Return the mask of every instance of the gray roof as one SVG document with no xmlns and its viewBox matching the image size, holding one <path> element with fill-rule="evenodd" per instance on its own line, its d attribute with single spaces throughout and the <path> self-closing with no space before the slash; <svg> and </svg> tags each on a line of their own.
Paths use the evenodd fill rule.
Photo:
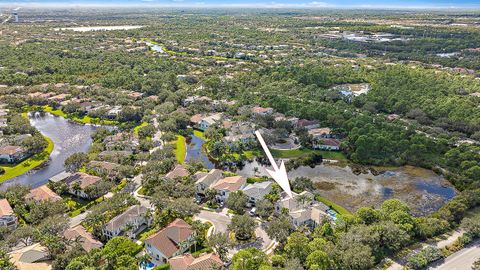
<svg viewBox="0 0 480 270">
<path fill-rule="evenodd" d="M 257 183 L 247 185 L 243 190 L 243 191 L 247 196 L 252 197 L 256 199 L 261 199 L 266 195 L 271 192 L 272 188 L 272 182 L 270 181 L 266 181 L 264 182 L 255 182 Z"/>
<path fill-rule="evenodd" d="M 199 184 L 201 183 L 205 185 L 206 187 L 210 187 L 211 185 L 215 183 L 219 180 L 223 178 L 223 174 L 222 170 L 214 169 L 212 169 L 208 174 L 197 180 L 195 184 Z"/>
<path fill-rule="evenodd" d="M 148 210 L 147 208 L 140 205 L 134 205 L 129 207 L 126 211 L 121 214 L 118 215 L 108 222 L 105 226 L 106 229 L 110 231 L 114 231 L 115 230 L 123 227 L 130 223 L 132 219 L 145 214 Z"/>
<path fill-rule="evenodd" d="M 66 179 L 67 178 L 72 175 L 71 173 L 64 171 L 60 172 L 59 174 L 52 176 L 49 180 L 53 182 L 59 182 Z"/>
</svg>

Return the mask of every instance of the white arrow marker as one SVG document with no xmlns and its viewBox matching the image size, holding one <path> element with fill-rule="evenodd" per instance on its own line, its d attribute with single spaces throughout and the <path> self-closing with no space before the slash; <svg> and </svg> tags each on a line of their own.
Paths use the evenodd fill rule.
<svg viewBox="0 0 480 270">
<path fill-rule="evenodd" d="M 292 199 L 293 197 L 292 192 L 290 186 L 287 174 L 283 160 L 281 163 L 280 168 L 278 166 L 268 148 L 263 138 L 259 132 L 260 131 L 255 131 L 255 133 L 260 143 L 270 162 L 274 170 L 273 171 L 268 169 L 266 169 L 269 174 Z"/>
</svg>

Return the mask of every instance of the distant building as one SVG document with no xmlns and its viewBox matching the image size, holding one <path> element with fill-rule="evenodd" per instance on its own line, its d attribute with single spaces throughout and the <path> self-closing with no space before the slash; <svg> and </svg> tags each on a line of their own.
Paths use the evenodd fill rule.
<svg viewBox="0 0 480 270">
<path fill-rule="evenodd" d="M 90 186 L 94 185 L 101 180 L 101 178 L 97 176 L 90 175 L 82 172 L 78 172 L 70 176 L 65 179 L 65 183 L 67 184 L 69 190 L 68 192 L 73 195 L 86 199 L 90 199 L 90 197 L 85 191 L 86 188 Z"/>
<path fill-rule="evenodd" d="M 14 10 L 13 12 L 12 10 L 12 14 L 14 22 L 18 23 L 19 21 L 18 11 Z"/>
<path fill-rule="evenodd" d="M 198 125 L 199 129 L 204 130 L 208 129 L 211 126 L 217 123 L 221 120 L 222 116 L 222 114 L 213 114 L 215 115 L 211 115 L 202 119 L 201 120 Z"/>
<path fill-rule="evenodd" d="M 299 194 L 293 192 L 293 197 L 289 197 L 286 193 L 282 192 L 282 197 L 275 205 L 275 210 L 278 212 L 282 212 L 282 209 L 287 209 L 290 217 L 292 221 L 295 226 L 300 226 L 305 225 L 314 228 L 320 224 L 321 224 L 322 220 L 329 217 L 327 211 L 330 208 L 324 204 L 320 202 L 315 201 L 313 194 L 309 192 L 305 191 Z"/>
<path fill-rule="evenodd" d="M 311 120 L 301 119 L 297 121 L 297 127 L 302 128 L 304 128 L 308 130 L 311 129 L 318 128 L 320 126 L 319 121 L 315 120 Z"/>
<path fill-rule="evenodd" d="M 266 115 L 273 114 L 274 111 L 273 108 L 267 107 L 269 108 L 258 107 L 254 107 L 251 109 L 251 113 L 254 115 Z"/>
<path fill-rule="evenodd" d="M 190 175 L 189 171 L 185 168 L 185 166 L 179 164 L 177 165 L 176 165 L 174 169 L 166 174 L 165 177 L 172 179 L 184 177 L 186 177 Z"/>
</svg>

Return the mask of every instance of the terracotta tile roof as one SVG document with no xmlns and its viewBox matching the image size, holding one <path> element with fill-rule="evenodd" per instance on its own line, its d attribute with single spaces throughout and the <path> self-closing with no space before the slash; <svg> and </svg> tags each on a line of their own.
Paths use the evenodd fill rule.
<svg viewBox="0 0 480 270">
<path fill-rule="evenodd" d="M 10 257 L 10 261 L 16 266 L 18 270 L 51 270 L 52 268 L 51 263 L 48 259 L 48 252 L 46 248 L 37 243 L 9 253 Z"/>
<path fill-rule="evenodd" d="M 5 147 L 0 147 L 0 155 L 12 155 L 21 152 L 25 151 L 24 150 L 22 147 L 18 146 L 3 146 Z"/>
<path fill-rule="evenodd" d="M 212 186 L 212 188 L 219 190 L 227 190 L 231 192 L 239 190 L 242 186 L 246 184 L 246 180 L 244 177 L 240 176 L 230 176 L 232 177 L 228 177 L 221 179 Z"/>
<path fill-rule="evenodd" d="M 190 235 L 192 235 L 193 231 L 192 227 L 187 223 L 181 219 L 177 219 L 166 227 L 153 235 L 152 235 L 145 240 L 145 243 L 149 244 L 153 246 L 164 254 L 165 256 L 170 257 L 174 255 L 179 249 L 179 244 L 188 239 Z"/>
<path fill-rule="evenodd" d="M 25 197 L 26 200 L 29 201 L 41 202 L 48 201 L 55 202 L 61 200 L 62 198 L 45 185 L 38 187 L 31 190 L 30 191 Z"/>
<path fill-rule="evenodd" d="M 251 110 L 252 113 L 268 113 L 273 112 L 273 109 L 269 107 L 268 108 L 258 107 L 253 107 Z"/>
<path fill-rule="evenodd" d="M 79 182 L 80 184 L 81 189 L 85 189 L 87 187 L 96 183 L 101 180 L 101 178 L 96 176 L 90 175 L 82 172 L 78 172 L 74 174 L 66 179 L 65 182 L 69 185 L 73 184 L 75 182 Z"/>
<path fill-rule="evenodd" d="M 196 114 L 192 116 L 191 115 L 190 122 L 195 123 L 199 123 L 204 117 L 204 115 L 200 114 Z"/>
<path fill-rule="evenodd" d="M 99 248 L 103 246 L 103 244 L 99 241 L 93 238 L 92 234 L 86 231 L 84 227 L 80 225 L 79 225 L 72 228 L 65 230 L 64 235 L 66 239 L 71 240 L 75 239 L 78 237 L 80 241 L 80 243 L 83 249 L 88 252 L 95 248 Z"/>
<path fill-rule="evenodd" d="M 179 177 L 185 177 L 190 175 L 189 171 L 185 168 L 185 166 L 179 164 L 177 165 L 176 165 L 174 169 L 168 173 L 166 175 L 167 178 L 173 179 Z"/>
<path fill-rule="evenodd" d="M 199 270 L 212 269 L 212 265 L 222 266 L 223 263 L 217 255 L 213 253 L 207 253 L 197 257 L 199 258 L 194 258 L 191 254 L 187 254 L 183 256 L 178 256 L 170 259 L 169 261 L 171 270 Z"/>
<path fill-rule="evenodd" d="M 10 205 L 8 201 L 5 199 L 1 199 L 0 202 L 0 216 L 11 215 L 13 215 L 14 214 L 13 210 Z"/>
</svg>

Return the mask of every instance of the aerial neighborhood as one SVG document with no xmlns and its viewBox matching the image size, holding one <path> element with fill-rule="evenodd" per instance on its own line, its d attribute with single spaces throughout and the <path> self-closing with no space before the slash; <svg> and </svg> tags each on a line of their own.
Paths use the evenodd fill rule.
<svg viewBox="0 0 480 270">
<path fill-rule="evenodd" d="M 480 46 L 478 6 L 436 4 L 435 9 L 384 8 L 370 8 L 368 0 L 357 9 L 328 9 L 339 4 L 314 2 L 278 3 L 225 3 L 210 9 L 210 0 L 195 4 L 191 1 L 123 1 L 125 5 L 115 6 L 118 1 L 78 1 L 75 5 L 58 3 L 0 3 L 0 270 L 371 270 L 426 269 L 449 270 L 480 270 Z"/>
</svg>

